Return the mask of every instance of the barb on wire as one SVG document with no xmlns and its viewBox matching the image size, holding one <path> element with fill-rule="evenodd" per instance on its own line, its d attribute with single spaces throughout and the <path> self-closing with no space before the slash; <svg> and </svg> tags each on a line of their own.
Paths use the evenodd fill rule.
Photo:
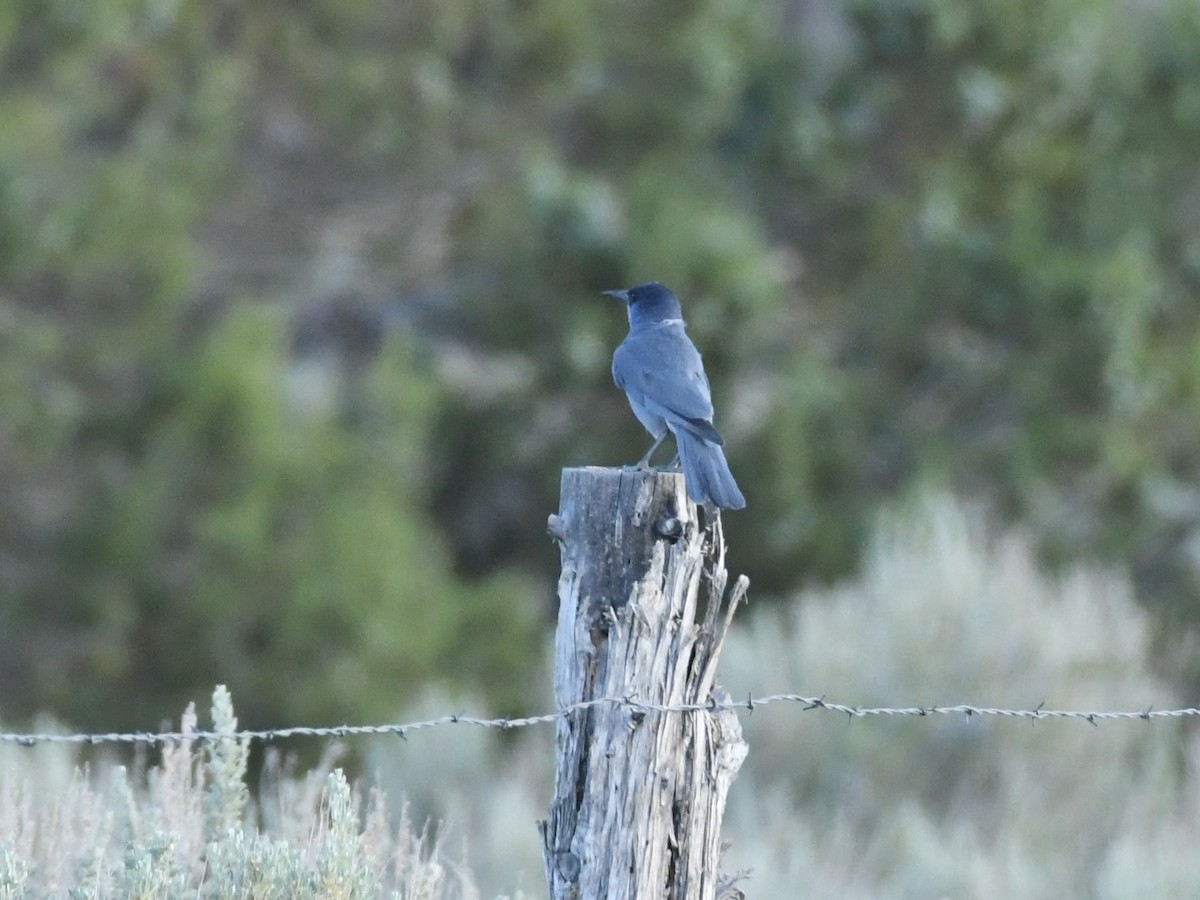
<svg viewBox="0 0 1200 900">
<path fill-rule="evenodd" d="M 749 713 L 762 706 L 783 703 L 800 704 L 802 713 L 817 710 L 845 715 L 849 718 L 888 717 L 977 716 L 1028 719 L 1077 719 L 1096 727 L 1103 721 L 1200 717 L 1200 708 L 1186 708 L 1156 710 L 1151 707 L 1136 711 L 1091 711 L 1046 709 L 1044 702 L 1031 709 L 1009 709 L 968 704 L 901 707 L 863 707 L 831 702 L 825 698 L 786 693 L 758 697 L 748 694 L 745 700 L 712 701 L 699 704 L 664 705 L 644 702 L 632 697 L 606 697 L 576 703 L 552 713 L 523 717 L 487 718 L 456 714 L 406 723 L 374 725 L 300 726 L 258 730 L 226 731 L 189 730 L 168 732 L 48 733 L 0 733 L 0 742 L 32 747 L 41 744 L 137 744 L 152 745 L 172 743 L 239 740 L 269 742 L 297 737 L 338 738 L 389 734 L 405 740 L 409 732 L 451 724 L 461 724 L 506 730 L 553 722 L 592 707 L 603 706 L 621 707 L 643 716 L 649 713 L 716 713 L 727 710 L 745 710 Z"/>
</svg>

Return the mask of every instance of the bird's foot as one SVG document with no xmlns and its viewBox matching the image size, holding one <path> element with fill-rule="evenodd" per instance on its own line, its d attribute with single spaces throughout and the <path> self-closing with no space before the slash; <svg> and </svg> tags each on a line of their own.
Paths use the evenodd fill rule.
<svg viewBox="0 0 1200 900">
<path fill-rule="evenodd" d="M 660 447 L 666 436 L 667 432 L 664 431 L 663 435 L 659 436 L 643 457 L 636 463 L 635 467 L 642 470 L 654 468 L 649 463 L 656 450 Z"/>
</svg>

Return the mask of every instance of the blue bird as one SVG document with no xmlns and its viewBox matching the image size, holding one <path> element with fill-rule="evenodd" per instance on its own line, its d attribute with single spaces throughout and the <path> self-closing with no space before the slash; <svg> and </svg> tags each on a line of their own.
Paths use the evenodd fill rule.
<svg viewBox="0 0 1200 900">
<path fill-rule="evenodd" d="M 656 440 L 637 466 L 645 468 L 669 432 L 674 434 L 689 496 L 694 503 L 732 509 L 745 508 L 746 502 L 734 479 L 723 452 L 723 440 L 714 427 L 710 388 L 699 353 L 687 334 L 679 300 L 673 292 L 660 283 L 652 282 L 626 289 L 603 292 L 626 303 L 630 325 L 629 334 L 613 354 L 612 373 L 616 385 L 625 391 L 634 414 Z"/>
</svg>

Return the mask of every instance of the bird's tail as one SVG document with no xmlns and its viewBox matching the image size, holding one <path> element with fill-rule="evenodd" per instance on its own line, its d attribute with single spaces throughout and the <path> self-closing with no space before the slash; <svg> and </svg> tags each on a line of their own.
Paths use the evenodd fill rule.
<svg viewBox="0 0 1200 900">
<path fill-rule="evenodd" d="M 695 434 L 684 428 L 679 428 L 676 432 L 677 445 L 689 497 L 698 505 L 711 501 L 717 508 L 740 509 L 746 507 L 746 502 L 730 470 L 721 446 Z"/>
</svg>

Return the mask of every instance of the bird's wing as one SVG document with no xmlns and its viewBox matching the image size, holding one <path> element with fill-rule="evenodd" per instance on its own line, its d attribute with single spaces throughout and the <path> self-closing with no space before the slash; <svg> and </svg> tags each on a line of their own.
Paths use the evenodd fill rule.
<svg viewBox="0 0 1200 900">
<path fill-rule="evenodd" d="M 662 417 L 672 424 L 684 426 L 706 440 L 720 444 L 721 438 L 712 425 L 713 409 L 710 389 L 699 352 L 681 329 L 655 328 L 629 335 L 617 349 L 613 358 L 613 377 L 617 385 L 631 395 L 637 396 L 646 409 Z"/>
</svg>

